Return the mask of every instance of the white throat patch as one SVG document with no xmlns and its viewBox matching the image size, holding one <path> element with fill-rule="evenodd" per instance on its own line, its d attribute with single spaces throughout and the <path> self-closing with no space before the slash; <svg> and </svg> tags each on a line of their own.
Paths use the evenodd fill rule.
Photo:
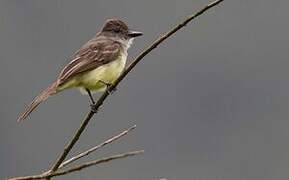
<svg viewBox="0 0 289 180">
<path fill-rule="evenodd" d="M 130 38 L 127 43 L 127 48 L 131 48 L 130 47 L 133 43 L 134 38 Z"/>
</svg>

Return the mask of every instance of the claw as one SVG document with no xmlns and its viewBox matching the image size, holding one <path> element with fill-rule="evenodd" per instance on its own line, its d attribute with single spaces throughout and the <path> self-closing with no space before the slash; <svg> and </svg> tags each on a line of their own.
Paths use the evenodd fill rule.
<svg viewBox="0 0 289 180">
<path fill-rule="evenodd" d="M 109 94 L 114 94 L 112 93 L 116 92 L 117 88 L 116 87 L 112 88 L 114 89 L 108 90 Z M 107 87 L 108 89 L 112 86 L 111 85 Z"/>
<path fill-rule="evenodd" d="M 93 113 L 98 113 L 98 110 L 95 106 L 95 104 L 90 104 L 91 110 Z"/>
<path fill-rule="evenodd" d="M 98 81 L 105 85 L 108 90 L 112 85 L 112 83 L 108 83 L 104 81 L 100 80 Z M 113 89 L 108 91 L 109 94 L 113 94 L 117 89 L 115 86 Z"/>
</svg>

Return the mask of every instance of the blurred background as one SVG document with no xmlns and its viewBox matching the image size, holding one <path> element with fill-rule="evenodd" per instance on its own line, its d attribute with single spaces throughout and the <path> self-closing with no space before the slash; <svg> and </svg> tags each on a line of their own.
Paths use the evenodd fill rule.
<svg viewBox="0 0 289 180">
<path fill-rule="evenodd" d="M 126 137 L 81 161 L 93 160 L 105 156 L 137 149 L 146 149 L 143 155 L 116 161 L 55 179 L 99 179 L 108 180 L 113 179 L 126 180 L 130 179 L 153 180 L 164 177 L 169 180 L 180 179 L 205 180 L 284 180 L 289 178 L 289 80 L 288 41 L 289 23 L 288 0 L 236 0 L 225 2 L 207 12 L 149 54 L 118 87 L 118 91 L 108 98 L 99 114 L 95 116 L 70 155 L 82 151 L 135 124 L 138 128 Z M 54 0 L 0 0 L 0 7 L 0 93 L 0 116 L 0 178 L 36 174 L 50 167 L 80 124 L 89 107 L 88 97 L 81 95 L 76 89 L 65 91 L 49 99 L 44 103 L 23 123 L 16 123 L 16 119 L 33 97 L 52 82 L 76 50 L 99 30 L 107 18 L 117 17 L 125 21 L 133 28 L 144 32 L 144 36 L 136 40 L 129 52 L 130 60 L 162 33 L 169 29 L 185 17 L 206 5 L 210 1 L 204 0 L 145 0 L 124 0 L 120 1 L 104 0 L 64 0 L 60 1 Z"/>
</svg>

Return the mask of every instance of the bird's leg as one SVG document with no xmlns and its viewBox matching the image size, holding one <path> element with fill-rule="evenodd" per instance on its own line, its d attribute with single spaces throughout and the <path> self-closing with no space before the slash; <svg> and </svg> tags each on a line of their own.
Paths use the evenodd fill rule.
<svg viewBox="0 0 289 180">
<path fill-rule="evenodd" d="M 90 100 L 92 104 L 96 104 L 95 103 L 94 99 L 89 89 L 85 88 L 85 89 L 89 96 Z"/>
<path fill-rule="evenodd" d="M 90 90 L 86 88 L 85 89 L 87 92 L 89 96 L 91 102 L 90 107 L 91 105 L 91 110 L 96 113 L 97 112 L 97 108 L 96 110 L 94 106 L 95 104 L 95 102 Z"/>
<path fill-rule="evenodd" d="M 104 82 L 106 81 L 99 80 L 99 82 L 105 85 L 107 89 L 111 86 L 112 86 L 112 83 Z M 115 88 L 111 89 L 113 90 L 107 91 L 111 94 L 113 93 L 118 89 Z"/>
</svg>

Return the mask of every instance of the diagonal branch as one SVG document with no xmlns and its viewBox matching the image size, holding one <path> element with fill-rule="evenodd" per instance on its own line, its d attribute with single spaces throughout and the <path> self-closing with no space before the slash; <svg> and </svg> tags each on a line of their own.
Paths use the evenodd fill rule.
<svg viewBox="0 0 289 180">
<path fill-rule="evenodd" d="M 112 90 L 116 89 L 116 87 L 126 76 L 143 58 L 160 44 L 185 26 L 191 21 L 199 16 L 205 12 L 209 9 L 217 5 L 223 1 L 225 0 L 217 0 L 209 4 L 194 14 L 189 16 L 179 24 L 169 31 L 163 35 L 162 35 L 156 40 L 146 49 L 131 63 L 115 82 L 110 86 L 107 89 L 93 106 L 92 108 L 85 118 L 80 127 L 69 143 L 65 148 L 61 155 L 59 157 L 56 162 L 51 169 L 52 172 L 55 172 L 64 160 L 74 145 L 78 140 L 82 133 L 85 129 L 87 125 L 97 110 L 101 107 L 103 103 L 109 95 Z"/>
<path fill-rule="evenodd" d="M 115 141 L 124 136 L 137 127 L 136 126 L 135 124 L 134 126 L 133 126 L 117 135 L 112 137 L 112 138 L 109 139 L 100 144 L 89 149 L 88 150 L 81 153 L 67 160 L 60 165 L 58 169 L 62 168 L 75 161 L 83 157 L 88 155 L 93 152 Z"/>
<path fill-rule="evenodd" d="M 89 167 L 100 164 L 108 162 L 114 160 L 128 157 L 133 156 L 140 154 L 144 152 L 145 151 L 141 150 L 139 151 L 133 151 L 121 154 L 115 155 L 100 159 L 92 161 L 90 161 L 75 167 L 63 171 L 55 172 L 51 172 L 45 173 L 38 175 L 29 176 L 19 177 L 8 179 L 11 180 L 30 180 L 45 179 L 57 176 L 67 175 L 66 174 L 82 170 Z"/>
</svg>

